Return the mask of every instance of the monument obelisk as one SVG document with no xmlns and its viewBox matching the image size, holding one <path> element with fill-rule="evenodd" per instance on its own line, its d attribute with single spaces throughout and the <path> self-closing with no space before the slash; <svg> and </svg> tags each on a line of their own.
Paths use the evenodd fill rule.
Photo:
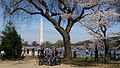
<svg viewBox="0 0 120 68">
<path fill-rule="evenodd" d="M 43 23 L 42 18 L 41 16 L 40 25 L 40 45 L 42 45 L 43 41 L 43 37 L 44 39 L 43 34 Z"/>
</svg>

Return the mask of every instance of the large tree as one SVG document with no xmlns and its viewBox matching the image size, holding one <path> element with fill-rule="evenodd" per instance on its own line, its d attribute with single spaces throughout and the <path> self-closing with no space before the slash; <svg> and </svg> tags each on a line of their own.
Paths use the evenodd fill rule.
<svg viewBox="0 0 120 68">
<path fill-rule="evenodd" d="M 111 11 L 111 7 L 109 7 L 105 9 L 105 6 L 103 9 L 101 6 L 97 8 L 99 8 L 99 10 L 93 9 L 93 12 L 88 14 L 91 14 L 85 17 L 85 18 L 80 21 L 81 25 L 82 25 L 87 28 L 88 32 L 94 36 L 96 39 L 97 37 L 97 41 L 98 39 L 100 43 L 101 42 L 104 46 L 105 54 L 105 63 L 106 61 L 109 49 L 109 46 L 107 40 L 109 36 L 108 33 L 109 35 L 108 29 L 112 27 L 114 24 L 115 26 L 115 22 L 117 25 L 118 16 L 119 18 L 120 14 L 116 13 L 112 10 Z"/>
<path fill-rule="evenodd" d="M 70 36 L 70 32 L 74 24 L 86 16 L 84 13 L 85 13 L 85 11 L 90 9 L 101 4 L 106 1 L 108 0 L 103 1 L 89 0 L 0 0 L 1 2 L 2 7 L 4 8 L 4 12 L 5 16 L 3 16 L 8 18 L 6 19 L 11 19 L 12 17 L 12 20 L 16 20 L 17 22 L 17 20 L 29 18 L 29 15 L 27 14 L 33 15 L 37 15 L 35 14 L 41 15 L 47 19 L 51 23 L 52 23 L 56 30 L 60 33 L 63 38 L 65 51 L 65 58 L 70 59 L 72 56 L 71 52 L 71 48 L 70 43 L 71 45 L 70 38 L 71 40 Z M 63 26 L 60 24 L 65 23 L 65 26 Z"/>
<path fill-rule="evenodd" d="M 5 27 L 5 28 L 1 33 L 1 39 L 2 37 L 1 41 L 0 50 L 6 51 L 5 52 L 5 57 L 3 58 L 10 59 L 15 59 L 20 58 L 22 50 L 21 51 L 22 47 L 22 43 L 20 35 L 19 36 L 13 24 L 12 23 L 8 23 Z"/>
</svg>

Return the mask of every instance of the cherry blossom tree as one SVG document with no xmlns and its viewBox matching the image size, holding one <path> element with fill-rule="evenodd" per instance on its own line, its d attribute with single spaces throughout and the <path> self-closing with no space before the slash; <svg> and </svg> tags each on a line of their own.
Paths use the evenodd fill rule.
<svg viewBox="0 0 120 68">
<path fill-rule="evenodd" d="M 87 29 L 89 33 L 90 34 L 99 39 L 101 43 L 101 40 L 104 46 L 105 54 L 105 63 L 106 61 L 109 49 L 109 46 L 107 42 L 108 34 L 107 30 L 117 23 L 116 20 L 117 22 L 118 17 L 120 17 L 120 14 L 113 12 L 115 11 L 111 9 L 110 6 L 106 8 L 99 8 L 99 10 L 93 9 L 92 8 L 93 11 L 88 13 L 88 16 L 85 17 L 81 20 L 80 21 L 81 25 L 87 28 Z"/>
</svg>

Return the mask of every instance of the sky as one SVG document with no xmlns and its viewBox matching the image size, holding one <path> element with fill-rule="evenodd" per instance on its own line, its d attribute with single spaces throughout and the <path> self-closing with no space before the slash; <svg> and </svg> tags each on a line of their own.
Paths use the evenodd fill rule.
<svg viewBox="0 0 120 68">
<path fill-rule="evenodd" d="M 49 41 L 53 43 L 57 42 L 56 41 L 61 39 L 62 41 L 62 37 L 61 36 L 57 30 L 55 30 L 54 26 L 47 20 L 43 17 L 42 16 L 38 16 L 36 17 L 38 18 L 31 20 L 30 24 L 23 23 L 18 26 L 17 30 L 18 34 L 20 34 L 23 40 L 24 38 L 24 41 L 28 41 L 30 43 L 34 42 L 32 41 L 37 41 L 39 44 L 40 32 L 40 18 L 42 17 L 43 21 L 43 25 L 44 37 L 44 41 Z M 82 27 L 81 27 L 79 23 L 76 23 L 73 27 L 70 34 L 71 38 L 71 42 L 74 43 L 81 41 L 87 40 L 89 39 L 93 39 L 93 37 L 87 33 L 87 31 Z M 108 30 L 108 32 L 120 32 L 120 25 L 115 25 L 115 26 Z M 0 31 L 2 31 L 4 27 L 3 24 L 3 19 L 2 12 L 0 12 Z"/>
<path fill-rule="evenodd" d="M 30 24 L 28 24 L 24 23 L 19 25 L 17 29 L 16 27 L 18 34 L 22 35 L 21 36 L 23 40 L 24 38 L 24 40 L 29 42 L 30 43 L 34 41 L 37 41 L 39 44 L 40 32 L 40 20 L 41 16 L 39 17 L 35 20 L 32 20 Z M 62 39 L 61 35 L 57 31 L 52 24 L 43 17 L 42 16 L 43 22 L 43 29 L 44 37 L 44 41 L 49 41 L 53 43 L 54 43 L 58 40 L 62 40 Z M 71 42 L 74 43 L 80 41 L 87 40 L 91 38 L 91 36 L 83 29 L 81 27 L 79 24 L 79 22 L 77 25 L 76 23 L 72 29 L 71 33 L 70 34 L 71 38 Z M 0 30 L 1 32 L 4 28 L 3 23 L 3 18 L 1 13 L 0 16 Z"/>
</svg>

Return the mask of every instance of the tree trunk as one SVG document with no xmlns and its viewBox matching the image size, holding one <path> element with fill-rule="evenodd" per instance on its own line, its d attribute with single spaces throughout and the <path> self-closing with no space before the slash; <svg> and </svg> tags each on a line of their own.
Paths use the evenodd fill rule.
<svg viewBox="0 0 120 68">
<path fill-rule="evenodd" d="M 104 43 L 105 47 L 105 63 L 107 63 L 108 55 L 109 46 L 107 44 L 106 39 Z"/>
<path fill-rule="evenodd" d="M 104 39 L 105 51 L 105 61 L 103 62 L 107 63 L 108 55 L 109 45 L 108 47 L 106 39 Z"/>
<path fill-rule="evenodd" d="M 59 29 L 61 28 L 56 27 L 56 29 L 61 35 L 63 39 L 64 43 L 65 56 L 66 61 L 67 60 L 70 60 L 72 58 L 71 45 L 70 37 L 69 33 L 71 33 L 66 31 L 66 30 Z"/>
<path fill-rule="evenodd" d="M 107 45 L 107 40 L 106 33 L 107 29 L 106 26 L 102 26 L 104 27 L 101 27 L 101 31 L 103 32 L 103 37 L 104 37 L 103 41 L 105 49 L 105 55 L 104 62 L 107 63 L 108 61 L 107 62 L 108 55 L 109 45 Z"/>
<path fill-rule="evenodd" d="M 63 38 L 64 44 L 65 54 L 65 58 L 66 60 L 70 60 L 72 57 L 71 47 L 71 43 L 69 34 L 65 33 L 67 34 L 64 34 Z"/>
</svg>

